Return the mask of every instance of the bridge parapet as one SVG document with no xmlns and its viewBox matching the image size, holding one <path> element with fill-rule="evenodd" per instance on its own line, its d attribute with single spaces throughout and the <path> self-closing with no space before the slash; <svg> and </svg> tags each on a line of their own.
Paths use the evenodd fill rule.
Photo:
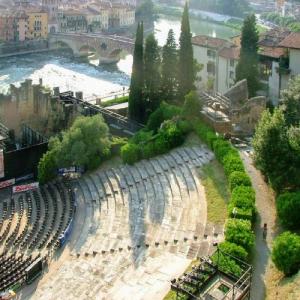
<svg viewBox="0 0 300 300">
<path fill-rule="evenodd" d="M 49 36 L 49 41 L 50 47 L 54 47 L 58 43 L 62 43 L 68 45 L 72 50 L 75 56 L 81 56 L 81 50 L 84 48 L 94 51 L 96 55 L 100 58 L 100 62 L 104 62 L 111 63 L 119 61 L 121 52 L 125 50 L 127 52 L 132 54 L 134 46 L 134 41 L 127 37 L 118 36 L 114 35 L 109 35 L 89 33 L 54 33 Z"/>
</svg>

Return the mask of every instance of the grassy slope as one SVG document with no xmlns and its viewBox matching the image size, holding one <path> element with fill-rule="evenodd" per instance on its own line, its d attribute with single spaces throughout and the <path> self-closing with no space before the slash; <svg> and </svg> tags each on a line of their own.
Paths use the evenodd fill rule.
<svg viewBox="0 0 300 300">
<path fill-rule="evenodd" d="M 227 186 L 227 182 L 222 166 L 215 160 L 203 167 L 200 174 L 202 181 L 203 186 L 204 184 L 205 189 L 207 204 L 207 221 L 211 223 L 220 224 L 224 224 L 227 217 L 227 204 L 229 200 L 230 195 Z"/>
<path fill-rule="evenodd" d="M 215 160 L 204 166 L 200 171 L 200 176 L 205 189 L 207 203 L 208 215 L 208 222 L 223 224 L 227 216 L 227 204 L 226 204 L 229 200 L 229 194 L 227 186 L 227 181 L 223 170 L 221 165 Z M 199 139 L 195 134 L 191 134 L 186 138 L 185 146 L 189 146 L 201 143 Z M 165 296 L 164 300 L 176 300 L 176 293 L 172 290 Z M 196 264 L 197 260 L 192 262 L 186 271 L 187 272 L 191 271 L 192 266 Z"/>
</svg>

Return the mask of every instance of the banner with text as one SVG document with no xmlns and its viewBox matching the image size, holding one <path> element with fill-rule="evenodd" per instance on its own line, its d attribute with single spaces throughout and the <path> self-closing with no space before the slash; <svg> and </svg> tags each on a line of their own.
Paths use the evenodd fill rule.
<svg viewBox="0 0 300 300">
<path fill-rule="evenodd" d="M 15 179 L 11 179 L 9 180 L 5 180 L 7 181 L 0 182 L 0 189 L 2 189 L 8 187 L 9 187 L 15 184 Z"/>
<path fill-rule="evenodd" d="M 2 149 L 0 149 L 0 178 L 4 178 L 5 175 L 4 170 L 5 172 L 4 167 L 4 154 Z"/>
<path fill-rule="evenodd" d="M 38 182 L 34 182 L 34 183 L 23 185 L 14 186 L 13 189 L 13 193 L 17 193 L 24 192 L 31 190 L 36 189 L 39 187 L 39 183 Z"/>
</svg>

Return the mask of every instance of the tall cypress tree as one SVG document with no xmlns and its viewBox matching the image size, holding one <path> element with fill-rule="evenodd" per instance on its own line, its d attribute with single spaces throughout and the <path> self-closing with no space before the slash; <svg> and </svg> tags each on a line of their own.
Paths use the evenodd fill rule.
<svg viewBox="0 0 300 300">
<path fill-rule="evenodd" d="M 259 36 L 256 27 L 256 19 L 255 15 L 251 15 L 245 18 L 242 31 L 240 59 L 236 69 L 236 80 L 239 81 L 245 79 L 247 79 L 249 95 L 251 97 L 255 96 L 260 87 L 259 77 L 258 62 L 258 44 Z"/>
<path fill-rule="evenodd" d="M 162 55 L 162 70 L 161 91 L 162 99 L 171 101 L 175 99 L 177 88 L 177 68 L 178 58 L 177 47 L 173 30 L 171 29 L 168 34 L 167 42 L 163 48 Z"/>
<path fill-rule="evenodd" d="M 160 97 L 160 93 L 159 95 L 161 77 L 160 72 L 160 64 L 161 62 L 159 50 L 158 43 L 153 34 L 151 34 L 147 37 L 145 45 L 144 62 L 145 70 L 144 68 L 145 84 L 145 98 L 147 109 L 147 115 L 155 110 L 159 105 Z"/>
<path fill-rule="evenodd" d="M 187 95 L 194 87 L 195 76 L 194 67 L 193 49 L 191 40 L 192 36 L 190 28 L 188 5 L 186 1 L 183 14 L 182 16 L 181 29 L 179 53 L 179 62 L 178 67 L 179 65 L 178 75 L 179 87 L 178 94 L 183 100 L 185 95 Z"/>
<path fill-rule="evenodd" d="M 129 117 L 139 122 L 143 122 L 145 117 L 145 105 L 143 97 L 144 77 L 144 73 L 143 54 L 144 50 L 143 43 L 143 23 L 139 23 L 137 29 L 133 59 L 133 63 L 131 81 L 130 87 L 129 102 Z"/>
</svg>

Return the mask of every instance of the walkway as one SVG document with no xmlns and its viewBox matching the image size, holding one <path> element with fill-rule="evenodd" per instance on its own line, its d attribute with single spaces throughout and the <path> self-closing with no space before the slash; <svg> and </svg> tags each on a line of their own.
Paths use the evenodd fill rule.
<svg viewBox="0 0 300 300">
<path fill-rule="evenodd" d="M 273 192 L 265 182 L 262 175 L 253 165 L 252 159 L 250 158 L 248 153 L 241 151 L 241 156 L 243 160 L 245 167 L 251 178 L 253 186 L 256 192 L 256 205 L 258 212 L 255 226 L 256 242 L 253 263 L 254 270 L 251 294 L 251 299 L 256 300 L 264 300 L 266 295 L 265 277 L 267 270 L 269 267 L 271 246 L 275 233 L 276 223 L 275 225 L 276 214 L 275 201 Z M 262 228 L 264 223 L 268 223 L 268 233 L 267 242 L 262 239 Z"/>
</svg>

